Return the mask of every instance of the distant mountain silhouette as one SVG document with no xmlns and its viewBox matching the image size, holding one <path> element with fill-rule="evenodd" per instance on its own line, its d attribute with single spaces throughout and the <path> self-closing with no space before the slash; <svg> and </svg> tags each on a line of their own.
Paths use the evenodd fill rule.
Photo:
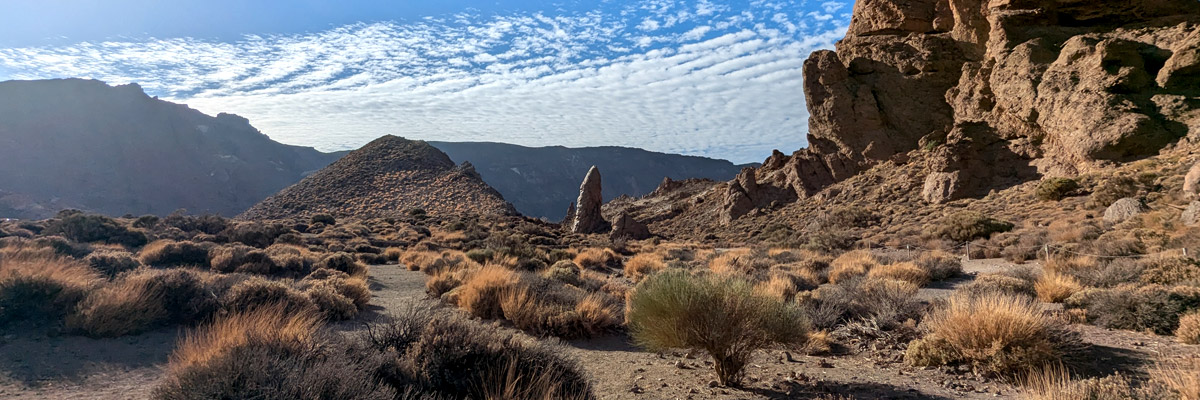
<svg viewBox="0 0 1200 400">
<path fill-rule="evenodd" d="M 509 144 L 486 142 L 432 142 L 428 142 L 446 153 L 454 161 L 471 163 L 487 183 L 496 189 L 522 213 L 528 216 L 558 220 L 564 217 L 568 207 L 579 196 L 579 184 L 591 166 L 595 165 L 603 174 L 603 192 L 605 201 L 624 195 L 636 197 L 651 193 L 666 177 L 678 180 L 689 178 L 705 178 L 724 181 L 734 178 L 744 165 L 737 165 L 725 160 L 653 152 L 640 149 L 614 146 L 581 148 L 553 147 L 527 147 Z"/>
<path fill-rule="evenodd" d="M 495 190 L 488 186 L 467 162 L 457 166 L 445 154 L 427 143 L 389 135 L 373 141 L 310 176 L 253 206 L 240 216 L 247 219 L 277 219 L 325 213 L 341 216 L 372 217 L 403 216 L 415 208 L 431 214 L 457 214 L 508 215 L 516 214 L 516 210 Z"/>
<path fill-rule="evenodd" d="M 41 218 L 64 208 L 78 208 L 109 214 L 166 214 L 182 207 L 193 213 L 217 213 L 232 216 L 338 158 L 339 154 L 326 154 L 311 148 L 286 145 L 274 141 L 252 127 L 246 119 L 229 113 L 212 117 L 184 106 L 149 97 L 135 84 L 112 87 L 96 80 L 66 79 L 54 80 L 0 82 L 0 217 Z"/>
<path fill-rule="evenodd" d="M 257 130 L 244 118 L 230 114 L 206 115 L 189 107 L 148 97 L 137 84 L 111 86 L 96 80 L 64 79 L 0 82 L 0 217 L 46 218 L 67 207 L 113 215 L 168 214 L 181 208 L 193 213 L 214 213 L 232 217 L 340 158 L 347 152 L 323 153 L 314 149 L 277 143 Z M 653 191 L 664 177 L 679 179 L 690 178 L 731 179 L 742 168 L 724 160 L 659 153 L 624 147 L 567 148 L 562 146 L 533 148 L 507 144 L 480 142 L 467 143 L 429 142 L 449 156 L 445 163 L 471 162 L 483 179 L 523 214 L 558 220 L 578 195 L 579 182 L 593 164 L 603 171 L 605 201 L 621 195 L 640 196 Z"/>
</svg>

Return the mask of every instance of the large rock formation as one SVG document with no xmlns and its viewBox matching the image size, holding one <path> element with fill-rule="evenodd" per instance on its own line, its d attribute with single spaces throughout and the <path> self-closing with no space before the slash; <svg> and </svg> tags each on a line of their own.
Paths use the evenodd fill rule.
<svg viewBox="0 0 1200 400">
<path fill-rule="evenodd" d="M 1198 162 L 1186 173 L 1183 188 L 1183 193 L 1185 198 L 1200 198 L 1200 162 Z"/>
<path fill-rule="evenodd" d="M 756 173 L 761 187 L 788 189 L 801 199 L 883 161 L 906 162 L 909 151 L 925 150 L 926 201 L 941 202 L 982 193 L 1046 175 L 1075 175 L 1110 164 L 1150 156 L 1183 137 L 1200 141 L 1200 2 L 1188 0 L 1116 1 L 1096 0 L 858 0 L 847 36 L 831 51 L 817 51 L 804 63 L 805 91 L 810 118 L 807 148 L 788 156 L 776 152 Z M 762 207 L 745 188 L 730 182 L 723 215 L 734 218 L 747 212 L 747 206 Z"/>
<path fill-rule="evenodd" d="M 609 236 L 614 239 L 623 238 L 637 240 L 648 239 L 651 235 L 649 229 L 645 224 L 635 220 L 628 212 L 621 212 L 614 221 L 612 229 Z"/>
<path fill-rule="evenodd" d="M 603 203 L 601 184 L 601 176 L 597 167 L 591 166 L 580 187 L 574 222 L 571 229 L 573 233 L 604 233 L 610 229 L 610 225 L 603 217 L 601 213 L 601 207 Z"/>
<path fill-rule="evenodd" d="M 434 215 L 516 215 L 516 211 L 499 193 L 485 183 L 469 162 L 457 166 L 442 152 L 425 142 L 388 135 L 375 140 L 310 176 L 251 207 L 240 217 L 250 219 L 277 219 L 306 216 L 319 213 L 359 217 L 392 217 L 408 215 L 415 208 Z"/>
</svg>

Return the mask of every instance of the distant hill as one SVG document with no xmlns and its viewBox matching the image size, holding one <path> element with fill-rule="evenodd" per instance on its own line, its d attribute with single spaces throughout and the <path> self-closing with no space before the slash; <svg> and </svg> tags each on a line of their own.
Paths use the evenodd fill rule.
<svg viewBox="0 0 1200 400">
<path fill-rule="evenodd" d="M 373 141 L 310 176 L 253 206 L 240 216 L 249 219 L 276 219 L 325 213 L 341 216 L 374 217 L 407 215 L 411 209 L 421 209 L 431 214 L 466 214 L 505 215 L 516 214 L 516 210 L 495 190 L 488 186 L 467 162 L 457 166 L 445 154 L 427 143 L 388 135 Z"/>
<path fill-rule="evenodd" d="M 39 218 L 49 216 L 63 208 L 79 208 L 109 214 L 166 214 L 183 207 L 191 212 L 234 215 L 336 159 L 340 154 L 321 153 L 311 148 L 286 145 L 274 141 L 252 127 L 246 119 L 229 113 L 212 117 L 184 106 L 148 97 L 136 83 L 114 87 L 95 80 L 67 79 L 55 80 L 0 82 L 0 217 Z"/>
<path fill-rule="evenodd" d="M 743 166 L 724 160 L 653 152 L 635 148 L 611 147 L 568 148 L 560 146 L 535 148 L 501 143 L 481 142 L 432 142 L 428 142 L 441 150 L 456 162 L 470 162 L 488 184 L 495 188 L 522 213 L 529 216 L 559 220 L 565 216 L 568 206 L 577 199 L 581 181 L 591 166 L 596 165 L 603 174 L 603 192 L 605 201 L 624 195 L 637 197 L 650 193 L 667 177 L 678 180 L 689 178 L 705 178 L 724 181 L 732 179 Z"/>
</svg>

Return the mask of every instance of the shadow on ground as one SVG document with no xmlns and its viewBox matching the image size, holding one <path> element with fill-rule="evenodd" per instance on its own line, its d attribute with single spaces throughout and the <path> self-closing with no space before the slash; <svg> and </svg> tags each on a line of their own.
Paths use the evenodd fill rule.
<svg viewBox="0 0 1200 400">
<path fill-rule="evenodd" d="M 89 376 L 108 372 L 140 368 L 165 366 L 180 334 L 180 327 L 170 327 L 134 336 L 103 339 L 96 339 L 74 335 L 52 336 L 43 329 L 4 332 L 4 339 L 0 341 L 0 374 L 29 386 L 35 386 L 50 381 L 79 381 Z"/>
<path fill-rule="evenodd" d="M 904 388 L 885 384 L 865 382 L 844 383 L 830 382 L 813 385 L 794 382 L 777 386 L 773 388 L 759 388 L 745 389 L 745 391 L 768 399 L 783 399 L 816 398 L 823 395 L 846 396 L 853 398 L 872 399 L 950 399 L 946 397 L 927 394 L 914 389 Z"/>
</svg>

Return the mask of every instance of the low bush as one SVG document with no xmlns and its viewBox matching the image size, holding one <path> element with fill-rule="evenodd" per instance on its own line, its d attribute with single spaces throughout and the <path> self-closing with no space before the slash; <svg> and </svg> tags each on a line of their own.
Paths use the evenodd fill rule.
<svg viewBox="0 0 1200 400">
<path fill-rule="evenodd" d="M 244 312 L 266 307 L 281 307 L 289 313 L 299 313 L 315 311 L 315 306 L 309 298 L 294 288 L 282 282 L 259 277 L 255 277 L 236 283 L 221 298 L 221 308 L 229 313 Z"/>
<path fill-rule="evenodd" d="M 660 257 L 653 253 L 644 253 L 633 256 L 625 262 L 624 267 L 625 274 L 634 282 L 640 281 L 644 277 L 662 270 L 667 267 Z"/>
<path fill-rule="evenodd" d="M 901 262 L 899 263 L 878 266 L 870 270 L 867 275 L 870 279 L 891 279 L 910 283 L 918 287 L 926 285 L 931 279 L 930 274 L 928 271 L 911 262 Z"/>
<path fill-rule="evenodd" d="M 937 229 L 937 235 L 952 240 L 960 242 L 967 242 L 976 239 L 988 239 L 992 234 L 1009 231 L 1015 226 L 1011 223 L 997 220 L 974 211 L 961 211 L 950 215 L 943 219 Z"/>
<path fill-rule="evenodd" d="M 214 271 L 225 273 L 230 273 L 234 272 L 267 275 L 271 275 L 280 272 L 280 268 L 272 257 L 265 251 L 241 244 L 231 244 L 212 248 L 209 252 L 209 264 Z"/>
<path fill-rule="evenodd" d="M 318 262 L 314 267 L 318 269 L 329 269 L 344 272 L 352 276 L 361 277 L 365 277 L 369 271 L 368 267 L 359 262 L 356 258 L 348 253 L 341 252 L 327 255 Z"/>
<path fill-rule="evenodd" d="M 1193 358 L 1182 360 L 1167 360 L 1159 361 L 1151 371 L 1151 381 L 1162 384 L 1176 396 L 1183 400 L 1200 399 L 1200 360 Z"/>
<path fill-rule="evenodd" d="M 519 281 L 519 276 L 511 270 L 494 264 L 488 264 L 468 276 L 463 283 L 461 292 L 458 297 L 458 305 L 471 314 L 479 318 L 490 319 L 500 318 L 504 316 L 501 303 L 506 291 L 514 290 Z"/>
<path fill-rule="evenodd" d="M 93 337 L 115 337 L 144 332 L 167 320 L 168 314 L 164 306 L 163 293 L 155 289 L 152 281 L 143 279 L 124 279 L 93 291 L 80 303 L 75 311 L 66 318 L 67 327 Z"/>
<path fill-rule="evenodd" d="M 1076 180 L 1068 178 L 1050 178 L 1040 181 L 1035 190 L 1035 194 L 1038 199 L 1045 201 L 1058 201 L 1070 196 L 1077 194 L 1080 189 L 1080 185 Z"/>
<path fill-rule="evenodd" d="M 1175 336 L 1183 343 L 1188 344 L 1200 344 L 1200 310 L 1189 312 L 1180 318 L 1179 325 L 1175 332 Z"/>
<path fill-rule="evenodd" d="M 1013 376 L 1035 367 L 1062 362 L 1065 356 L 1078 350 L 1082 343 L 1075 333 L 1059 322 L 1043 315 L 1038 304 L 1027 298 L 993 293 L 979 296 L 955 295 L 942 307 L 931 312 L 921 324 L 926 336 L 910 343 L 905 358 L 909 364 L 916 366 L 968 365 L 978 372 L 1003 376 Z"/>
<path fill-rule="evenodd" d="M 1179 326 L 1180 315 L 1200 308 L 1200 288 L 1188 287 L 1167 287 L 1159 285 L 1146 286 L 1124 285 L 1110 289 L 1087 289 L 1079 292 L 1067 299 L 1064 305 L 1069 308 L 1084 308 L 1089 322 L 1108 328 L 1142 331 L 1149 330 L 1161 335 L 1172 335 Z"/>
<path fill-rule="evenodd" d="M 39 253 L 14 253 L 0 257 L 0 327 L 23 321 L 31 321 L 35 323 L 54 323 L 60 321 L 104 279 L 95 270 L 77 260 Z"/>
<path fill-rule="evenodd" d="M 1090 208 L 1105 208 L 1120 199 L 1130 197 L 1137 195 L 1139 188 L 1138 182 L 1131 177 L 1120 175 L 1118 176 L 1112 176 L 1103 180 L 1093 188 L 1086 205 Z"/>
<path fill-rule="evenodd" d="M 139 253 L 139 258 L 143 264 L 158 267 L 185 266 L 195 266 L 209 269 L 209 245 L 201 244 L 189 241 L 159 240 L 146 245 Z"/>
<path fill-rule="evenodd" d="M 1149 385 L 1135 387 L 1130 379 L 1119 374 L 1112 375 L 1100 378 L 1093 378 L 1078 380 L 1072 380 L 1068 371 L 1061 367 L 1045 367 L 1039 368 L 1020 379 L 1020 384 L 1025 392 L 1025 399 L 1032 400 L 1159 400 L 1163 398 L 1162 393 Z"/>
<path fill-rule="evenodd" d="M 230 225 L 219 234 L 225 238 L 225 241 L 241 243 L 256 248 L 265 248 L 275 243 L 278 238 L 285 234 L 293 232 L 291 228 L 280 224 L 271 224 L 259 222 L 239 222 Z"/>
<path fill-rule="evenodd" d="M 159 224 L 169 227 L 173 227 L 185 232 L 195 232 L 216 235 L 225 230 L 229 225 L 229 220 L 217 215 L 187 215 L 177 212 L 169 215 L 161 220 Z"/>
<path fill-rule="evenodd" d="M 43 235 L 61 235 L 74 241 L 83 243 L 96 242 L 103 242 L 122 245 L 128 247 L 139 247 L 145 245 L 148 241 L 146 235 L 139 231 L 130 229 L 113 219 L 102 215 L 78 213 L 71 213 L 49 223 Z"/>
<path fill-rule="evenodd" d="M 1051 303 L 1061 303 L 1075 293 L 1082 289 L 1082 287 L 1078 280 L 1071 276 L 1053 271 L 1048 271 L 1041 276 L 1036 282 L 1034 286 L 1038 299 L 1044 302 Z"/>
<path fill-rule="evenodd" d="M 999 293 L 1013 295 L 1030 296 L 1030 297 L 1038 295 L 1035 288 L 1036 277 L 1030 276 L 1014 276 L 1014 274 L 993 273 L 981 275 L 971 282 L 965 285 L 958 290 L 977 295 L 987 293 Z"/>
<path fill-rule="evenodd" d="M 743 280 L 711 276 L 693 276 L 684 271 L 666 271 L 647 278 L 635 289 L 628 305 L 627 320 L 633 338 L 640 345 L 649 349 L 688 348 L 706 350 L 714 359 L 714 366 L 720 383 L 729 385 L 738 384 L 745 366 L 753 351 L 777 344 L 803 345 L 807 340 L 808 323 L 799 310 L 777 299 L 755 293 L 751 284 Z"/>
<path fill-rule="evenodd" d="M 864 276 L 872 269 L 879 266 L 879 261 L 870 251 L 862 250 L 858 250 L 843 254 L 832 261 L 828 276 L 829 282 L 835 284 Z"/>
<path fill-rule="evenodd" d="M 813 292 L 811 297 L 797 300 L 815 328 L 832 331 L 839 326 L 852 321 L 866 321 L 885 330 L 893 330 L 909 320 L 919 318 L 923 310 L 922 304 L 916 297 L 919 288 L 911 283 L 886 279 L 860 279 L 846 280 L 839 284 L 823 286 Z"/>
<path fill-rule="evenodd" d="M 110 278 L 114 277 L 123 272 L 136 269 L 142 265 L 130 252 L 109 250 L 94 252 L 85 257 L 83 261 L 93 268 Z"/>
<path fill-rule="evenodd" d="M 959 257 L 942 251 L 923 252 L 914 262 L 917 266 L 927 271 L 932 281 L 940 281 L 956 277 L 962 274 L 963 271 L 961 262 Z"/>
<path fill-rule="evenodd" d="M 160 300 L 166 314 L 163 323 L 189 324 L 206 319 L 219 308 L 218 298 L 227 288 L 223 284 L 210 281 L 212 277 L 206 274 L 185 269 L 157 269 L 144 268 L 122 274 L 118 280 L 119 286 L 135 288 L 145 291 L 144 298 Z M 225 280 L 231 281 L 239 278 L 233 276 L 227 276 Z"/>
<path fill-rule="evenodd" d="M 620 256 L 610 249 L 589 248 L 579 252 L 575 257 L 573 262 L 582 268 L 593 269 L 612 268 L 619 267 L 621 263 Z"/>
<path fill-rule="evenodd" d="M 1151 257 L 1141 260 L 1142 271 L 1141 281 L 1148 284 L 1177 285 L 1183 284 L 1187 285 L 1200 286 L 1200 259 L 1177 257 Z"/>
</svg>

